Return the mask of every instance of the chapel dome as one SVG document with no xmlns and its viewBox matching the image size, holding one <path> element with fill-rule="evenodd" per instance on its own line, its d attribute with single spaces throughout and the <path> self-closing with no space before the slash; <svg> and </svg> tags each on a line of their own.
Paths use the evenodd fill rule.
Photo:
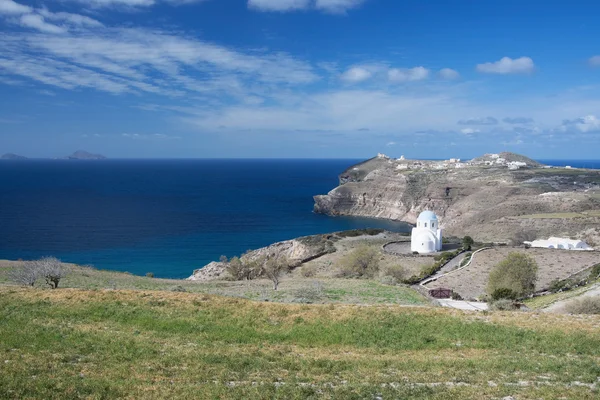
<svg viewBox="0 0 600 400">
<path fill-rule="evenodd" d="M 417 221 L 427 221 L 436 220 L 437 222 L 437 217 L 434 212 L 427 210 L 425 211 L 423 211 L 418 217 Z"/>
</svg>

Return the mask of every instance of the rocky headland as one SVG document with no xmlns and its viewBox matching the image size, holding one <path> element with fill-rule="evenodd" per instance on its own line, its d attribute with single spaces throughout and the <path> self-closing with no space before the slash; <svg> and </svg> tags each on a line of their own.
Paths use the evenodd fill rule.
<svg viewBox="0 0 600 400">
<path fill-rule="evenodd" d="M 7 153 L 0 156 L 0 159 L 7 160 L 26 160 L 27 158 L 27 157 L 19 155 L 12 153 Z"/>
<path fill-rule="evenodd" d="M 524 234 L 539 236 L 579 236 L 592 243 L 599 243 L 600 224 L 600 170 L 548 167 L 524 156 L 512 153 L 487 154 L 466 162 L 456 159 L 437 161 L 394 159 L 381 154 L 376 157 L 350 167 L 339 176 L 339 186 L 325 195 L 315 195 L 314 211 L 333 216 L 344 215 L 390 219 L 414 223 L 420 212 L 427 209 L 432 210 L 437 214 L 446 233 L 457 236 L 469 235 L 481 241 L 510 241 L 515 235 Z"/>
<path fill-rule="evenodd" d="M 79 151 L 76 151 L 72 154 L 66 157 L 65 158 L 73 160 L 97 160 L 106 159 L 106 157 L 102 155 L 98 154 L 89 153 L 89 152 L 81 150 L 77 150 Z"/>
</svg>

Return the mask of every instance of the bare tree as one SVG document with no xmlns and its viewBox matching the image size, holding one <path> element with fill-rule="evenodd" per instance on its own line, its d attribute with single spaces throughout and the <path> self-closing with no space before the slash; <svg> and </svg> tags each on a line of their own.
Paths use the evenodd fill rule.
<svg viewBox="0 0 600 400">
<path fill-rule="evenodd" d="M 57 288 L 61 279 L 65 277 L 69 272 L 67 267 L 58 259 L 54 257 L 45 257 L 35 262 L 38 264 L 39 274 L 45 278 L 47 284 L 53 289 Z"/>
<path fill-rule="evenodd" d="M 36 261 L 26 261 L 22 263 L 22 266 L 13 269 L 10 275 L 11 280 L 16 283 L 26 286 L 34 286 L 36 282 L 40 275 L 38 267 Z"/>
<path fill-rule="evenodd" d="M 273 283 L 273 289 L 276 291 L 278 288 L 279 283 L 281 274 L 288 271 L 290 267 L 290 262 L 288 257 L 282 255 L 278 257 L 274 255 L 264 263 L 262 267 L 262 274 L 269 278 Z"/>
</svg>

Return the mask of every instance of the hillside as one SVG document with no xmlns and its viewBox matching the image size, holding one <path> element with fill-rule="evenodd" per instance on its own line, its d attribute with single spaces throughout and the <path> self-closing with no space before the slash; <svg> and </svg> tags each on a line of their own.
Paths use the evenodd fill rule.
<svg viewBox="0 0 600 400">
<path fill-rule="evenodd" d="M 436 161 L 393 159 L 382 155 L 351 167 L 340 175 L 340 185 L 325 195 L 315 195 L 315 212 L 331 215 L 347 215 L 391 219 L 414 223 L 419 213 L 426 209 L 434 210 L 441 221 L 442 228 L 449 234 L 457 236 L 469 235 L 483 241 L 508 241 L 518 232 L 529 231 L 539 237 L 548 236 L 580 236 L 591 242 L 600 242 L 600 170 L 571 169 L 546 167 L 523 156 L 509 153 L 487 155 L 467 162 L 458 160 Z M 572 213 L 578 213 L 578 219 L 571 218 Z"/>
<path fill-rule="evenodd" d="M 239 299 L 187 293 L 107 290 L 89 291 L 70 289 L 47 290 L 0 287 L 0 399 L 118 398 L 204 398 L 251 399 L 326 398 L 496 399 L 511 396 L 518 398 L 562 398 L 593 399 L 597 395 L 600 349 L 600 316 L 578 317 L 547 314 L 535 315 L 512 313 L 474 314 L 454 310 L 387 306 L 358 306 L 336 305 L 320 306 L 259 303 Z"/>
</svg>

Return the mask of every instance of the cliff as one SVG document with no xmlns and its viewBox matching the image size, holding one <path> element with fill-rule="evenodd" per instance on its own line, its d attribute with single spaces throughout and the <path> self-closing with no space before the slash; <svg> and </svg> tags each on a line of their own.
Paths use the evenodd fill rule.
<svg viewBox="0 0 600 400">
<path fill-rule="evenodd" d="M 464 163 L 456 159 L 444 161 L 435 161 L 392 159 L 381 154 L 374 158 L 350 167 L 339 176 L 340 185 L 325 195 L 315 196 L 314 212 L 332 215 L 345 215 L 391 219 L 415 223 L 419 213 L 425 209 L 433 210 L 441 219 L 442 228 L 449 234 L 460 236 L 468 234 L 480 240 L 507 241 L 518 232 L 524 230 L 533 231 L 538 235 L 574 235 L 590 229 L 600 231 L 600 214 L 592 212 L 600 209 L 600 170 L 571 169 L 546 167 L 524 156 L 511 153 L 488 154 Z"/>
</svg>

